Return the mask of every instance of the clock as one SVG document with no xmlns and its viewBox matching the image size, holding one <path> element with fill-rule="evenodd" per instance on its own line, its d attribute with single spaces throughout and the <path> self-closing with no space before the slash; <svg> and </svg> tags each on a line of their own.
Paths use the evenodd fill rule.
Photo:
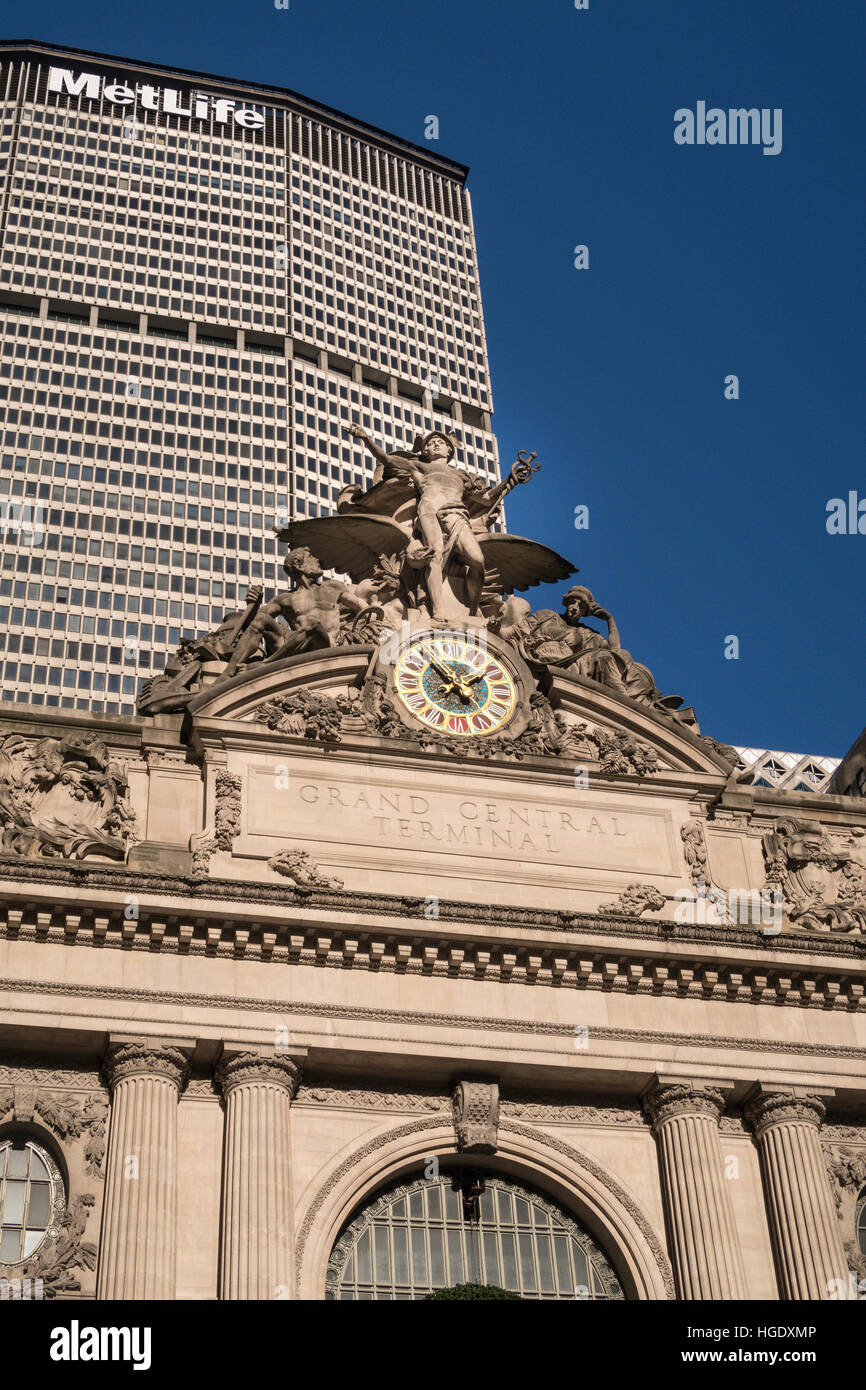
<svg viewBox="0 0 866 1390">
<path fill-rule="evenodd" d="M 448 736 L 471 737 L 488 735 L 500 731 L 512 718 L 519 699 L 514 679 L 504 662 L 490 650 L 485 641 L 472 634 L 432 632 L 416 639 L 399 655 L 394 672 L 394 687 L 397 697 L 409 714 L 427 727 Z"/>
</svg>

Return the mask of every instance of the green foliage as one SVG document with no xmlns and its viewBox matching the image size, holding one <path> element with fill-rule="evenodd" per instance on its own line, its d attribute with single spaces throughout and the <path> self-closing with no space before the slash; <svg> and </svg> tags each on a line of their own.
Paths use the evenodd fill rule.
<svg viewBox="0 0 866 1390">
<path fill-rule="evenodd" d="M 425 1301 L 440 1300 L 516 1300 L 520 1301 L 520 1297 L 517 1293 L 507 1291 L 497 1286 L 465 1283 L 438 1290 L 426 1297 Z"/>
</svg>

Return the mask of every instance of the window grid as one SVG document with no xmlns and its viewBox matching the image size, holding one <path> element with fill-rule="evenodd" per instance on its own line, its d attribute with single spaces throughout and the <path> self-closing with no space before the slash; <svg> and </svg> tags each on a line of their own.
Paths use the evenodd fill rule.
<svg viewBox="0 0 866 1390">
<path fill-rule="evenodd" d="M 343 1301 L 408 1300 L 423 1298 L 437 1289 L 463 1283 L 493 1284 L 532 1300 L 623 1299 L 623 1294 L 611 1267 L 598 1247 L 572 1218 L 541 1195 L 500 1178 L 488 1176 L 479 1203 L 479 1220 L 473 1221 L 464 1214 L 462 1193 L 458 1188 L 459 1175 L 453 1174 L 396 1188 L 378 1199 L 352 1222 L 336 1246 L 332 1258 L 326 1297 Z"/>
<path fill-rule="evenodd" d="M 55 1193 L 52 1172 L 41 1151 L 34 1145 L 22 1139 L 11 1139 L 0 1145 L 0 1264 L 15 1264 L 32 1255 L 41 1243 L 51 1223 Z"/>
</svg>

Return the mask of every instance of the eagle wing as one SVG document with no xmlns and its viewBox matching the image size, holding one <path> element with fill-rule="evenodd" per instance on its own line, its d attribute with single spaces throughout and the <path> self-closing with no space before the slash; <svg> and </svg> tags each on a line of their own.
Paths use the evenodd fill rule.
<svg viewBox="0 0 866 1390">
<path fill-rule="evenodd" d="M 541 544 L 525 538 L 508 534 L 487 534 L 478 538 L 485 562 L 485 585 L 491 587 L 495 586 L 503 592 L 526 589 L 535 585 L 563 580 L 577 572 L 576 567 L 553 550 Z"/>
<path fill-rule="evenodd" d="M 390 556 L 402 552 L 411 538 L 398 524 L 388 517 L 367 514 L 345 515 L 294 520 L 278 531 L 278 538 L 294 547 L 307 547 L 325 568 L 348 574 L 355 583 L 371 576 L 378 559 L 384 555 Z"/>
</svg>

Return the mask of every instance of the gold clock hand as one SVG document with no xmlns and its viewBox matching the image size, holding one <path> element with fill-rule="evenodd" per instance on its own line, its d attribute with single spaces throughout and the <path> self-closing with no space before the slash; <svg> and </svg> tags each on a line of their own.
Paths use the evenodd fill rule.
<svg viewBox="0 0 866 1390">
<path fill-rule="evenodd" d="M 484 670 L 473 676 L 467 679 L 466 684 L 473 685 L 483 678 L 487 673 L 491 667 L 487 666 Z"/>
<path fill-rule="evenodd" d="M 435 657 L 431 653 L 425 652 L 425 655 L 433 668 L 444 682 L 446 682 L 453 687 L 456 678 L 454 672 L 440 664 Z"/>
</svg>

